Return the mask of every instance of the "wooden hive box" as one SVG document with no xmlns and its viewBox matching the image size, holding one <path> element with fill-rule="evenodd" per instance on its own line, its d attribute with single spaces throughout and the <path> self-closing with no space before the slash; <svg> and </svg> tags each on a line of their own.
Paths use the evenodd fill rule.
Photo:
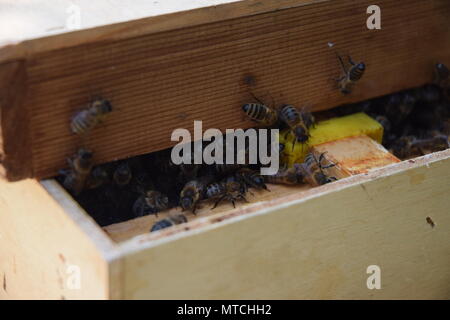
<svg viewBox="0 0 450 320">
<path fill-rule="evenodd" d="M 176 0 L 163 4 L 121 4 L 114 8 L 107 0 L 85 5 L 82 1 L 71 1 L 73 10 L 81 12 L 82 29 L 76 31 L 66 30 L 66 7 L 48 10 L 43 0 L 29 5 L 15 4 L 0 12 L 0 17 L 30 22 L 2 35 L 0 53 L 0 147 L 3 178 L 0 183 L 0 297 L 65 299 L 208 298 L 449 298 L 450 268 L 450 196 L 450 149 L 380 168 L 316 188 L 275 188 L 271 194 L 235 209 L 224 205 L 216 212 L 200 211 L 198 219 L 159 233 L 147 233 L 154 217 L 145 217 L 101 228 L 52 177 L 65 165 L 65 159 L 79 147 L 79 141 L 68 129 L 68 122 L 75 111 L 94 96 L 108 97 L 116 109 L 108 120 L 84 143 L 96 153 L 96 162 L 101 163 L 164 149 L 173 145 L 169 135 L 176 127 L 192 129 L 194 120 L 203 120 L 203 128 L 246 128 L 254 125 L 235 110 L 249 98 L 249 92 L 270 92 L 274 99 L 300 105 L 308 102 L 315 112 L 421 85 L 431 80 L 433 63 L 440 61 L 450 66 L 450 3 L 445 0 L 380 0 L 382 29 L 369 31 L 366 25 L 368 0 L 214 1 L 214 5 L 203 7 L 203 1 L 191 1 L 189 5 L 173 8 Z M 334 48 L 367 62 L 365 79 L 350 96 L 342 96 L 328 80 L 339 75 Z M 368 290 L 366 268 L 376 264 L 382 269 L 382 290 Z M 425 221 L 432 216 L 435 228 Z"/>
</svg>

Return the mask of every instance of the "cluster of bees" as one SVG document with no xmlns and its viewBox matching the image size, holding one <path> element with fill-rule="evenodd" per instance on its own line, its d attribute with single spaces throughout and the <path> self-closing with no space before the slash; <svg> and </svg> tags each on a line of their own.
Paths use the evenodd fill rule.
<svg viewBox="0 0 450 320">
<path fill-rule="evenodd" d="M 410 89 L 359 103 L 336 108 L 337 115 L 345 115 L 357 112 L 364 112 L 378 121 L 384 127 L 383 145 L 392 153 L 402 160 L 449 148 L 450 124 L 450 71 L 444 64 L 439 63 L 434 66 L 434 78 L 433 82 L 417 88 Z"/>
<path fill-rule="evenodd" d="M 234 206 L 237 201 L 247 201 L 246 196 L 250 189 L 269 190 L 266 183 L 294 185 L 308 183 L 312 185 L 322 185 L 338 179 L 327 174 L 327 170 L 336 164 L 331 163 L 325 164 L 324 154 L 317 156 L 310 152 L 302 163 L 297 163 L 290 167 L 284 166 L 274 175 L 262 176 L 258 173 L 261 165 L 217 164 L 212 165 L 188 164 L 174 165 L 170 157 L 170 149 L 93 167 L 93 153 L 81 147 L 68 161 L 69 168 L 60 172 L 59 181 L 96 220 L 102 226 L 146 215 L 153 214 L 178 206 L 184 211 L 190 211 L 194 214 L 202 201 L 214 201 L 213 210 L 221 201 L 230 201 Z M 450 91 L 449 70 L 439 63 L 436 67 L 436 78 L 433 84 L 356 104 L 340 107 L 337 112 L 344 114 L 363 111 L 372 116 L 382 124 L 385 130 L 383 144 L 401 158 L 406 158 L 418 151 L 422 153 L 437 147 L 447 148 L 450 128 L 448 118 L 450 111 L 449 103 Z M 296 142 L 306 145 L 310 136 L 309 131 L 315 124 L 314 116 L 305 108 L 299 108 L 286 104 L 277 109 L 274 105 L 268 106 L 253 95 L 257 102 L 249 103 L 242 106 L 242 111 L 252 120 L 262 127 L 286 129 L 286 134 L 294 137 L 293 148 Z M 76 114 L 72 119 L 70 127 L 75 134 L 85 136 L 113 110 L 110 103 L 103 99 L 96 99 L 85 109 Z M 349 56 L 347 67 L 342 58 L 338 56 L 343 73 L 337 81 L 339 90 L 344 94 L 350 94 L 353 87 L 363 76 L 365 69 L 364 62 L 354 63 Z M 149 231 L 154 231 L 187 222 L 185 214 L 177 213 L 156 222 Z M 280 144 L 280 154 L 285 146 Z"/>
<path fill-rule="evenodd" d="M 292 185 L 305 183 L 322 184 L 336 180 L 325 174 L 325 170 L 334 164 L 324 165 L 321 156 L 318 160 L 313 154 L 309 154 L 304 163 L 298 164 L 291 168 L 281 168 L 275 175 L 267 176 L 260 176 L 259 171 L 260 165 L 216 164 L 212 165 L 198 164 L 186 164 L 176 165 L 170 160 L 171 149 L 105 164 L 94 166 L 92 152 L 80 148 L 73 157 L 68 159 L 69 169 L 61 171 L 61 175 L 57 178 L 62 184 L 88 212 L 92 213 L 97 222 L 102 226 L 150 214 L 157 214 L 162 211 L 178 206 L 184 211 L 190 211 L 195 215 L 202 201 L 210 201 L 213 209 L 223 201 L 228 201 L 234 206 L 237 201 L 247 202 L 246 195 L 252 189 L 270 191 L 265 183 Z M 174 214 L 159 221 L 152 227 L 152 231 L 188 221 L 184 214 Z"/>
</svg>

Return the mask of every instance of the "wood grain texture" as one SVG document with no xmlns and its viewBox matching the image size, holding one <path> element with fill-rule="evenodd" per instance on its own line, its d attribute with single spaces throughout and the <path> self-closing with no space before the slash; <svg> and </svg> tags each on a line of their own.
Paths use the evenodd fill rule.
<svg viewBox="0 0 450 320">
<path fill-rule="evenodd" d="M 318 157 L 325 152 L 326 159 L 337 165 L 328 169 L 329 174 L 338 178 L 345 176 L 356 175 L 362 173 L 366 173 L 374 169 L 402 161 L 387 151 L 382 145 L 366 135 L 349 137 L 317 145 L 312 148 L 312 152 Z"/>
<path fill-rule="evenodd" d="M 295 194 L 299 196 L 311 187 L 307 184 L 295 186 L 274 185 L 268 184 L 269 191 L 265 191 L 252 190 L 253 194 L 247 194 L 246 197 L 249 202 L 238 202 L 236 208 L 233 208 L 232 203 L 224 201 L 213 210 L 214 201 L 203 201 L 200 208 L 197 210 L 195 215 L 190 212 L 182 212 L 182 208 L 178 207 L 159 213 L 157 217 L 154 215 L 149 215 L 110 225 L 103 228 L 112 240 L 119 243 L 133 238 L 139 235 L 148 234 L 154 223 L 172 214 L 185 214 L 189 222 L 196 220 L 204 221 L 204 218 L 210 218 L 214 221 L 220 222 L 222 216 L 238 216 L 249 212 L 253 212 L 269 203 L 269 201 L 289 195 Z M 157 238 L 165 237 L 171 234 L 170 229 L 162 233 L 153 235 Z M 181 229 L 184 229 L 186 225 L 182 225 L 177 229 L 173 229 L 173 232 L 177 232 Z M 193 227 L 187 227 L 189 230 Z"/>
<path fill-rule="evenodd" d="M 57 170 L 65 166 L 65 158 L 82 145 L 93 150 L 98 163 L 155 151 L 172 146 L 175 142 L 169 141 L 172 130 L 179 127 L 192 129 L 194 120 L 203 120 L 204 129 L 214 127 L 219 129 L 254 126 L 251 122 L 242 119 L 240 105 L 250 99 L 250 90 L 266 100 L 269 92 L 279 104 L 287 102 L 298 105 L 311 104 L 314 111 L 325 109 L 344 103 L 361 100 L 429 82 L 432 76 L 432 66 L 437 60 L 450 65 L 450 30 L 448 26 L 450 15 L 450 3 L 444 0 L 410 1 L 381 0 L 378 4 L 382 9 L 382 29 L 373 31 L 366 28 L 366 9 L 370 1 L 343 0 L 316 2 L 300 6 L 211 23 L 116 40 L 107 37 L 95 42 L 55 50 L 38 52 L 27 57 L 28 94 L 24 105 L 31 106 L 29 129 L 32 139 L 33 176 L 40 178 L 56 175 Z M 87 140 L 82 140 L 69 133 L 68 124 L 71 116 L 93 97 L 100 95 L 109 99 L 116 109 L 102 126 L 95 129 Z M 367 73 L 352 95 L 344 97 L 336 90 L 330 79 L 341 74 L 334 52 L 327 46 L 332 41 L 339 52 L 351 54 L 355 60 L 364 60 L 367 65 Z M 253 85 L 245 84 L 249 76 L 254 79 Z"/>
<path fill-rule="evenodd" d="M 0 143 L 0 176 L 14 181 L 33 176 L 32 169 L 31 130 L 29 126 L 31 113 L 29 105 L 25 104 L 27 91 L 27 83 L 25 61 L 16 61 L 7 63 L 0 64 L 0 130 L 1 134 Z"/>
<path fill-rule="evenodd" d="M 330 0 L 286 0 L 282 1 L 272 0 L 193 0 L 137 1 L 125 2 L 118 0 L 99 0 L 92 2 L 81 0 L 62 0 L 57 3 L 47 0 L 37 0 L 22 2 L 11 0 L 5 0 L 0 3 L 0 62 L 30 56 L 36 53 L 105 40 L 118 40 L 142 35 L 231 19 L 310 4 Z M 67 23 L 74 10 L 79 10 L 80 16 L 80 24 L 76 33 Z"/>
<path fill-rule="evenodd" d="M 4 285 L 0 287 L 0 299 L 106 299 L 110 297 L 109 262 L 113 260 L 114 244 L 101 230 L 71 199 L 56 183 L 46 182 L 46 189 L 36 180 L 26 179 L 20 182 L 10 183 L 0 180 L 0 253 L 0 280 Z M 80 272 L 80 288 L 72 287 L 77 282 L 72 282 L 76 266 Z"/>
<path fill-rule="evenodd" d="M 396 164 L 308 191 L 308 196 L 295 194 L 274 200 L 270 206 L 247 215 L 233 218 L 218 224 L 203 225 L 201 230 L 181 231 L 165 239 L 156 239 L 150 234 L 140 236 L 121 244 L 121 249 L 124 253 L 123 298 L 130 299 L 148 298 L 157 299 L 389 299 L 450 299 L 450 233 L 449 197 L 450 187 L 450 150 L 439 153 Z M 369 290 L 365 284 L 369 275 L 366 271 L 369 265 L 378 265 L 381 269 L 381 290 Z M 436 224 L 433 229 L 426 221 L 428 215 Z"/>
</svg>

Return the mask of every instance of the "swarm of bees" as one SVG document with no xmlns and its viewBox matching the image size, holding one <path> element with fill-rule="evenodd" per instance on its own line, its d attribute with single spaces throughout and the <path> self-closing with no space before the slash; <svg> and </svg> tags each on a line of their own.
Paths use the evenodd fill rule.
<svg viewBox="0 0 450 320">
<path fill-rule="evenodd" d="M 360 103 L 338 107 L 334 111 L 338 115 L 344 115 L 356 112 L 364 112 L 376 119 L 384 127 L 383 145 L 392 153 L 402 160 L 449 148 L 450 122 L 450 71 L 445 65 L 439 63 L 434 66 L 434 82 L 416 88 L 410 89 Z"/>
<path fill-rule="evenodd" d="M 68 161 L 68 169 L 62 170 L 58 180 L 99 223 L 103 226 L 147 215 L 157 215 L 162 211 L 179 206 L 182 210 L 156 222 L 151 228 L 151 232 L 187 222 L 186 211 L 195 214 L 203 203 L 211 203 L 211 210 L 224 200 L 235 207 L 237 202 L 248 202 L 246 196 L 252 190 L 270 191 L 267 184 L 301 185 L 308 184 L 315 186 L 326 184 L 338 180 L 327 171 L 333 167 L 335 163 L 325 163 L 326 154 L 308 153 L 303 163 L 296 163 L 291 167 L 284 166 L 274 175 L 260 176 L 261 164 L 187 164 L 175 165 L 171 160 L 171 149 L 97 166 L 93 165 L 93 152 L 81 147 Z M 450 72 L 444 64 L 436 64 L 434 82 L 425 86 L 351 105 L 343 106 L 331 111 L 334 116 L 364 111 L 381 123 L 384 128 L 383 144 L 396 155 L 403 159 L 449 147 L 450 121 Z M 307 107 L 299 108 L 290 104 L 282 104 L 278 109 L 273 101 L 270 107 L 252 94 L 255 101 L 244 104 L 242 108 L 243 114 L 259 126 L 283 129 L 294 138 L 293 149 L 296 142 L 307 146 L 310 136 L 310 129 L 315 126 L 315 118 Z M 70 127 L 72 132 L 83 137 L 101 122 L 113 110 L 108 100 L 96 99 L 85 109 L 76 114 L 71 120 Z M 344 65 L 344 60 L 337 55 L 343 73 L 337 81 L 339 91 L 343 94 L 350 94 L 355 84 L 362 78 L 366 67 L 363 62 L 355 63 L 348 56 L 348 66 Z M 280 155 L 286 146 L 280 144 Z M 245 151 L 247 157 L 248 145 Z"/>
</svg>

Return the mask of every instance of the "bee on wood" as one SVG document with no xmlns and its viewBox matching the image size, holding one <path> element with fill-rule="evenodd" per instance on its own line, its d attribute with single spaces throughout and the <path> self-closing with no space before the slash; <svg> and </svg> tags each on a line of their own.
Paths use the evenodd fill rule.
<svg viewBox="0 0 450 320">
<path fill-rule="evenodd" d="M 187 221 L 187 219 L 185 215 L 181 214 L 176 214 L 178 215 L 172 215 L 162 220 L 156 222 L 151 228 L 150 232 L 154 232 L 163 229 L 176 225 L 184 223 L 188 222 Z"/>
<path fill-rule="evenodd" d="M 426 217 L 426 221 L 433 229 L 435 226 L 435 224 L 431 217 Z"/>
<path fill-rule="evenodd" d="M 215 209 L 220 202 L 225 199 L 231 201 L 235 209 L 235 202 L 240 199 L 247 201 L 245 197 L 246 188 L 238 178 L 231 176 L 217 183 L 209 184 L 206 190 L 206 198 L 211 199 L 217 199 L 212 209 Z"/>
<path fill-rule="evenodd" d="M 392 144 L 390 152 L 392 153 L 399 158 L 403 159 L 406 158 L 411 157 L 413 154 L 418 153 L 418 150 L 413 150 L 413 144 L 416 139 L 414 136 L 408 135 L 410 136 L 403 136 L 398 139 Z"/>
<path fill-rule="evenodd" d="M 198 202 L 204 198 L 205 194 L 206 187 L 212 178 L 206 176 L 199 178 L 190 181 L 186 183 L 182 190 L 180 194 L 180 205 L 183 210 L 191 210 L 194 214 L 198 206 Z"/>
<path fill-rule="evenodd" d="M 79 112 L 72 118 L 70 126 L 73 133 L 80 135 L 86 133 L 92 129 L 103 120 L 106 115 L 112 111 L 112 106 L 108 100 L 100 99 L 95 99 L 90 105 L 89 107 Z"/>
<path fill-rule="evenodd" d="M 305 158 L 305 160 L 301 167 L 304 171 L 305 180 L 309 182 L 312 185 L 323 185 L 337 180 L 337 177 L 329 176 L 323 171 L 336 165 L 332 162 L 328 165 L 324 165 L 322 164 L 325 159 L 325 153 L 321 153 L 318 160 L 313 153 L 309 153 Z"/>
<path fill-rule="evenodd" d="M 75 155 L 71 158 L 67 158 L 69 169 L 60 171 L 60 173 L 65 176 L 63 182 L 64 187 L 69 190 L 75 195 L 77 195 L 84 189 L 86 181 L 89 176 L 93 166 L 93 155 L 91 151 L 81 148 L 80 148 Z"/>
<path fill-rule="evenodd" d="M 247 186 L 250 187 L 257 189 L 264 189 L 270 191 L 267 187 L 264 180 L 263 176 L 262 176 L 257 172 L 248 168 L 243 168 L 239 170 L 238 170 L 236 174 L 236 176 L 247 189 Z"/>
<path fill-rule="evenodd" d="M 418 138 L 412 135 L 404 136 L 401 137 L 392 145 L 391 152 L 398 157 L 403 159 L 426 154 L 426 153 L 444 150 L 450 147 L 449 137 L 446 135 L 438 131 L 434 131 L 430 136 L 423 138 Z"/>
<path fill-rule="evenodd" d="M 437 151 L 444 150 L 450 147 L 449 138 L 449 137 L 439 132 L 434 132 L 432 136 L 427 138 L 419 139 L 414 139 L 411 143 L 411 147 L 413 148 L 417 148 L 420 152 L 422 155 L 427 153 L 429 152 L 433 152 Z"/>
<path fill-rule="evenodd" d="M 278 184 L 294 185 L 301 184 L 305 183 L 304 178 L 304 172 L 300 168 L 301 164 L 294 164 L 294 166 L 290 168 L 280 169 L 276 174 L 272 175 L 267 175 L 263 177 L 267 183 Z"/>
<path fill-rule="evenodd" d="M 113 175 L 113 179 L 117 186 L 124 186 L 128 184 L 132 178 L 132 174 L 131 169 L 127 161 L 125 161 L 116 168 Z"/>
<path fill-rule="evenodd" d="M 339 89 L 341 93 L 346 94 L 350 94 L 355 83 L 359 81 L 362 77 L 365 71 L 366 67 L 364 63 L 362 62 L 357 63 L 357 64 L 353 62 L 350 56 L 348 56 L 348 61 L 351 67 L 347 68 L 344 63 L 342 57 L 337 54 L 337 56 L 343 71 L 343 76 L 337 80 Z"/>
<path fill-rule="evenodd" d="M 252 120 L 264 126 L 270 127 L 275 125 L 278 121 L 278 114 L 276 110 L 272 107 L 268 106 L 262 102 L 253 95 L 254 99 L 258 101 L 258 103 L 249 103 L 242 105 L 242 109 L 247 116 Z"/>
<path fill-rule="evenodd" d="M 159 191 L 149 190 L 139 197 L 135 202 L 132 209 L 135 216 L 138 217 L 150 214 L 155 214 L 156 216 L 158 212 L 168 209 L 169 204 L 168 197 L 160 192 Z"/>
<path fill-rule="evenodd" d="M 280 117 L 283 122 L 290 128 L 285 138 L 289 132 L 293 134 L 295 138 L 295 142 L 293 143 L 293 150 L 296 142 L 305 143 L 307 142 L 310 136 L 309 132 L 309 128 L 304 120 L 311 117 L 308 115 L 304 115 L 308 112 L 302 110 L 301 112 L 295 107 L 291 105 L 284 105 L 281 109 L 280 113 Z"/>
<path fill-rule="evenodd" d="M 87 179 L 86 184 L 86 189 L 95 189 L 105 184 L 109 181 L 109 175 L 107 171 L 105 170 L 103 166 L 97 166 L 97 167 L 93 169 L 90 175 Z"/>
</svg>

